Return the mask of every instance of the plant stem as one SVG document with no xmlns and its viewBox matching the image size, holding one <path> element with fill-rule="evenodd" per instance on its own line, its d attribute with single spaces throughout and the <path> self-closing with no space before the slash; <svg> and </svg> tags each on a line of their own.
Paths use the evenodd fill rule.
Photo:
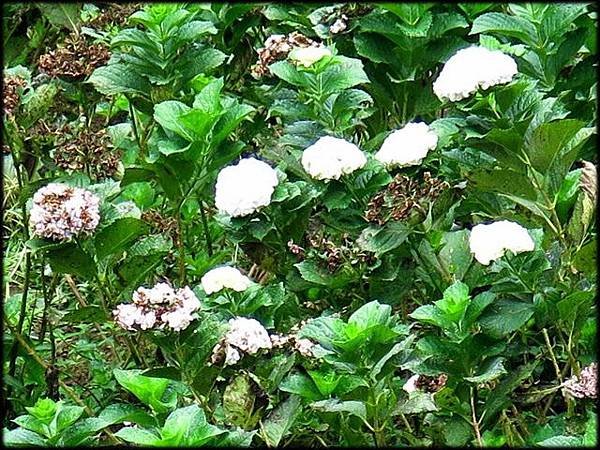
<svg viewBox="0 0 600 450">
<path fill-rule="evenodd" d="M 206 216 L 204 208 L 204 205 L 202 200 L 200 200 L 200 210 L 202 222 L 204 230 L 205 237 L 207 249 L 207 253 L 210 258 L 213 254 L 212 243 L 212 239 L 210 233 Z"/>
<path fill-rule="evenodd" d="M 546 328 L 543 328 L 542 331 L 546 345 L 548 349 L 556 374 L 557 378 L 562 385 L 562 381 L 563 382 L 561 373 L 550 341 L 549 338 Z"/>
<path fill-rule="evenodd" d="M 473 426 L 477 441 L 479 447 L 483 447 L 483 444 L 479 427 L 479 423 L 477 419 L 475 406 L 474 393 L 475 388 L 471 387 L 470 400 L 472 415 L 472 426 Z"/>
</svg>

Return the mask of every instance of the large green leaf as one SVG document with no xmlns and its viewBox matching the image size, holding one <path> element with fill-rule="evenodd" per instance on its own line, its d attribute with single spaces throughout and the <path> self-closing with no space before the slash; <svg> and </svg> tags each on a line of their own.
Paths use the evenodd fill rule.
<svg viewBox="0 0 600 450">
<path fill-rule="evenodd" d="M 97 272 L 96 264 L 90 255 L 86 253 L 79 247 L 75 244 L 71 243 L 63 247 L 49 250 L 46 254 L 52 270 L 58 273 L 65 273 L 80 276 L 89 279 L 94 278 Z"/>
<path fill-rule="evenodd" d="M 534 308 L 532 304 L 525 302 L 504 298 L 497 301 L 487 308 L 478 321 L 483 331 L 492 337 L 497 338 L 501 338 L 509 333 L 518 329 L 526 323 L 533 314 Z"/>
<path fill-rule="evenodd" d="M 356 242 L 363 250 L 375 253 L 378 257 L 395 249 L 405 242 L 411 232 L 411 228 L 404 224 L 399 222 L 391 222 L 383 226 L 370 226 L 364 229 Z"/>
<path fill-rule="evenodd" d="M 471 30 L 469 34 L 488 33 L 494 33 L 505 36 L 514 37 L 529 45 L 535 45 L 537 42 L 537 31 L 534 25 L 525 19 L 503 13 L 491 12 L 477 17 L 473 22 Z"/>
<path fill-rule="evenodd" d="M 149 406 L 158 413 L 162 413 L 167 412 L 175 408 L 177 401 L 177 394 L 172 385 L 173 381 L 168 379 L 151 377 L 140 375 L 143 371 L 138 369 L 126 370 L 114 369 L 113 372 L 118 383 L 133 394 L 145 404 Z"/>
<path fill-rule="evenodd" d="M 111 255 L 123 250 L 138 237 L 147 232 L 149 228 L 143 221 L 132 217 L 126 217 L 117 220 L 105 228 L 97 234 L 94 240 L 98 260 L 101 260 Z"/>
<path fill-rule="evenodd" d="M 225 432 L 225 431 L 207 422 L 204 411 L 197 405 L 194 404 L 189 406 L 177 409 L 168 416 L 161 431 L 161 446 L 179 447 L 181 446 L 188 447 L 201 446 L 205 444 L 214 437 Z"/>
<path fill-rule="evenodd" d="M 97 68 L 92 74 L 88 80 L 101 93 L 106 95 L 127 94 L 131 94 L 149 98 L 151 86 L 147 79 L 138 74 L 134 69 L 126 64 L 120 63 L 111 63 L 111 64 Z"/>
<path fill-rule="evenodd" d="M 299 395 L 291 395 L 286 400 L 279 404 L 261 424 L 260 430 L 260 434 L 265 443 L 270 447 L 276 447 L 280 445 L 281 440 L 290 430 L 296 419 L 300 413 L 302 408 Z"/>
</svg>

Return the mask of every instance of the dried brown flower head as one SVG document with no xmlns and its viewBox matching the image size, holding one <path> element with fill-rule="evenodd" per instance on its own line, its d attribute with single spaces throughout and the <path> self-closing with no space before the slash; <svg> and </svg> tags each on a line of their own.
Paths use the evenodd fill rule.
<svg viewBox="0 0 600 450">
<path fill-rule="evenodd" d="M 121 151 L 113 148 L 110 137 L 104 128 L 96 131 L 86 128 L 79 132 L 74 139 L 64 135 L 60 137 L 53 155 L 54 161 L 58 167 L 68 170 L 77 171 L 82 171 L 86 170 L 90 175 L 94 176 L 98 179 L 103 179 L 113 176 L 117 170 L 120 161 Z"/>
<path fill-rule="evenodd" d="M 257 50 L 258 58 L 256 64 L 251 67 L 251 73 L 255 78 L 259 78 L 265 75 L 270 75 L 269 65 L 277 61 L 285 59 L 294 48 L 301 47 L 319 46 L 322 45 L 296 31 L 286 35 L 271 35 L 265 42 L 264 47 Z"/>
<path fill-rule="evenodd" d="M 45 54 L 40 56 L 38 65 L 40 70 L 50 76 L 75 80 L 87 77 L 93 72 L 95 68 L 106 64 L 110 58 L 110 54 L 107 46 L 102 43 L 89 43 L 84 36 L 71 34 L 65 40 L 63 45 Z"/>
<path fill-rule="evenodd" d="M 175 244 L 178 245 L 180 237 L 176 219 L 173 217 L 167 217 L 157 210 L 151 209 L 142 212 L 141 219 L 143 220 L 151 226 L 154 232 L 163 233 L 170 236 Z"/>
<path fill-rule="evenodd" d="M 376 223 L 382 225 L 391 220 L 396 221 L 400 221 L 408 218 L 414 207 L 424 213 L 425 211 L 424 206 L 429 202 L 433 202 L 441 193 L 441 192 L 449 187 L 448 183 L 440 180 L 431 176 L 430 172 L 425 172 L 421 183 L 407 176 L 400 174 L 396 175 L 386 188 L 371 198 L 365 213 L 365 219 L 370 222 Z"/>
<path fill-rule="evenodd" d="M 142 8 L 142 3 L 125 3 L 121 4 L 117 3 L 112 3 L 97 16 L 88 22 L 86 26 L 99 30 L 106 29 L 108 25 L 119 26 L 125 25 L 128 19 L 133 13 Z"/>
<path fill-rule="evenodd" d="M 11 117 L 18 106 L 20 102 L 20 91 L 26 86 L 26 82 L 23 78 L 16 76 L 13 76 L 4 78 L 3 93 L 3 110 L 4 114 Z"/>
</svg>

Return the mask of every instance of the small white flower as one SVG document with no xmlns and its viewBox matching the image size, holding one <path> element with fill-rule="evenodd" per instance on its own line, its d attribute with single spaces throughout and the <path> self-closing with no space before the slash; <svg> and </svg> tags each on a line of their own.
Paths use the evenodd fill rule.
<svg viewBox="0 0 600 450">
<path fill-rule="evenodd" d="M 440 100 L 447 99 L 454 102 L 468 97 L 479 88 L 486 89 L 494 85 L 508 83 L 518 71 L 514 59 L 498 50 L 491 50 L 476 45 L 460 50 L 446 62 L 439 76 L 433 84 L 433 90 Z"/>
<path fill-rule="evenodd" d="M 409 378 L 403 386 L 402 389 L 408 393 L 414 392 L 418 390 L 416 384 L 420 376 L 419 374 L 415 374 Z"/>
<path fill-rule="evenodd" d="M 225 167 L 218 174 L 216 185 L 215 205 L 219 211 L 234 217 L 239 217 L 251 214 L 261 207 L 269 205 L 274 190 L 278 183 L 276 171 L 267 164 L 254 158 L 247 158 L 241 160 L 238 164 Z"/>
<path fill-rule="evenodd" d="M 237 269 L 229 266 L 223 266 L 212 269 L 201 278 L 201 284 L 207 295 L 220 291 L 224 288 L 228 288 L 240 292 L 244 291 L 252 284 L 251 280 Z"/>
<path fill-rule="evenodd" d="M 195 318 L 195 317 L 190 311 L 180 307 L 173 310 L 169 312 L 163 313 L 161 317 L 162 322 L 167 324 L 171 328 L 175 331 L 180 331 L 186 329 L 189 325 Z"/>
<path fill-rule="evenodd" d="M 332 54 L 328 48 L 324 46 L 311 46 L 307 47 L 296 47 L 289 53 L 288 58 L 300 65 L 305 67 L 309 67 L 318 61 L 327 56 L 331 56 Z"/>
<path fill-rule="evenodd" d="M 485 265 L 489 265 L 492 260 L 495 260 L 503 256 L 506 250 L 510 250 L 514 253 L 520 253 L 534 250 L 534 244 L 533 240 L 525 228 L 514 222 L 505 220 L 487 224 L 477 224 L 471 231 L 469 239 L 470 249 L 476 260 Z"/>
<path fill-rule="evenodd" d="M 133 325 L 139 322 L 141 318 L 142 313 L 140 308 L 134 303 L 128 304 L 121 304 L 117 305 L 116 309 L 112 311 L 118 324 L 122 327 L 126 329 L 133 330 Z"/>
<path fill-rule="evenodd" d="M 314 357 L 312 350 L 315 345 L 310 339 L 304 338 L 295 339 L 294 347 L 302 356 L 309 357 Z"/>
<path fill-rule="evenodd" d="M 384 141 L 379 151 L 376 153 L 375 158 L 384 164 L 387 168 L 408 166 L 420 164 L 430 150 L 434 149 L 437 145 L 438 137 L 434 131 L 425 123 L 421 122 L 417 123 L 408 123 L 402 128 L 391 133 Z"/>
<path fill-rule="evenodd" d="M 339 179 L 342 175 L 351 173 L 363 167 L 367 161 L 365 154 L 354 144 L 342 139 L 329 136 L 322 137 L 303 151 L 301 162 L 303 167 L 310 176 L 316 179 L 321 180 Z"/>
<path fill-rule="evenodd" d="M 149 312 L 145 314 L 140 314 L 138 318 L 137 316 L 136 323 L 141 326 L 139 327 L 143 330 L 149 329 L 153 327 L 155 327 L 154 326 L 156 322 L 156 315 L 154 311 L 149 311 Z"/>
<path fill-rule="evenodd" d="M 33 197 L 33 204 L 30 214 L 29 222 L 34 236 L 56 240 L 67 240 L 82 234 L 89 234 L 95 230 L 100 221 L 99 208 L 99 198 L 89 191 L 59 183 L 51 183 L 37 190 Z"/>
<path fill-rule="evenodd" d="M 229 324 L 230 328 L 226 335 L 226 340 L 229 345 L 232 345 L 249 354 L 255 354 L 261 349 L 272 349 L 272 344 L 268 332 L 257 320 L 241 317 L 237 317 L 229 320 Z"/>
</svg>

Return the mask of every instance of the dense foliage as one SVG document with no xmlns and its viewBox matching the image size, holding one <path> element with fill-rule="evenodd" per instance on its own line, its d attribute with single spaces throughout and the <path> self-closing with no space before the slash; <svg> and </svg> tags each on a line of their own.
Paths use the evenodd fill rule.
<svg viewBox="0 0 600 450">
<path fill-rule="evenodd" d="M 589 446 L 596 444 L 596 232 L 597 7 L 582 3 L 420 3 L 301 3 L 79 4 L 12 3 L 4 6 L 3 227 L 3 441 L 9 445 L 59 446 L 125 444 L 152 446 Z"/>
</svg>

